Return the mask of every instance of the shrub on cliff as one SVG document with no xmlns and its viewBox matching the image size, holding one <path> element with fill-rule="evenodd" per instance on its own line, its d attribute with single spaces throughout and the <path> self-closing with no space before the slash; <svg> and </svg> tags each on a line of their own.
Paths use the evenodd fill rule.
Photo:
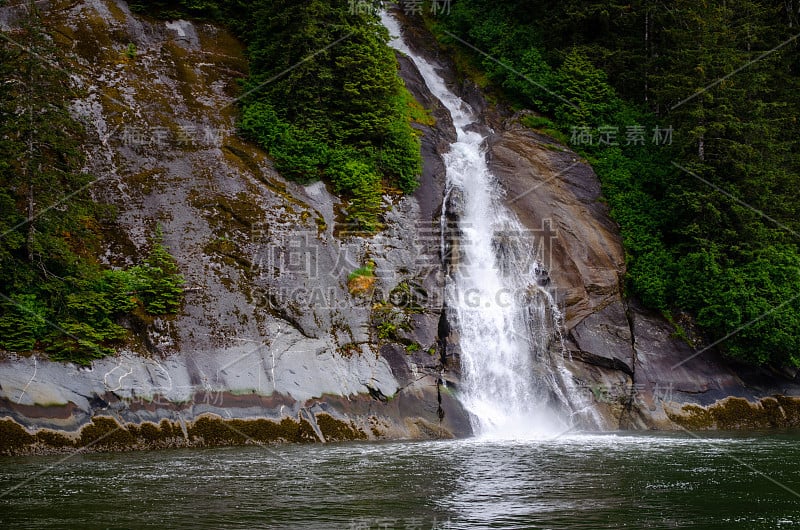
<svg viewBox="0 0 800 530">
<path fill-rule="evenodd" d="M 367 230 L 379 228 L 380 198 L 386 185 L 407 193 L 415 190 L 421 169 L 420 142 L 410 125 L 411 117 L 404 86 L 397 73 L 397 63 L 388 44 L 388 34 L 374 11 L 353 8 L 350 2 L 331 0 L 281 1 L 255 2 L 251 21 L 241 32 L 248 44 L 250 75 L 244 87 L 245 96 L 242 107 L 241 130 L 245 135 L 261 144 L 274 160 L 276 169 L 288 178 L 301 182 L 326 178 L 348 202 L 348 220 Z"/>
</svg>

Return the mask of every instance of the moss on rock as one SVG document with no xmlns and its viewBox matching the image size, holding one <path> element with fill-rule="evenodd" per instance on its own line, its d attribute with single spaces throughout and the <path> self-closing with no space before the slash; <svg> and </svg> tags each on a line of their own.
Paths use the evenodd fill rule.
<svg viewBox="0 0 800 530">
<path fill-rule="evenodd" d="M 92 422 L 84 426 L 81 430 L 78 445 L 83 448 L 87 448 L 92 447 L 97 450 L 123 450 L 131 448 L 137 444 L 137 440 L 132 433 L 114 419 L 110 417 L 97 416 L 92 418 Z"/>
<path fill-rule="evenodd" d="M 9 419 L 0 420 L 0 454 L 10 455 L 14 454 L 23 448 L 32 444 L 36 439 L 36 437 L 27 432 L 24 428 L 14 421 Z"/>
<path fill-rule="evenodd" d="M 755 403 L 742 398 L 730 397 L 722 400 L 708 407 L 688 404 L 683 406 L 680 412 L 666 411 L 670 420 L 682 427 L 692 430 L 706 430 L 715 429 L 726 430 L 749 429 L 788 428 L 800 427 L 800 399 L 786 396 L 776 396 L 763 398 Z"/>
<path fill-rule="evenodd" d="M 75 441 L 61 433 L 54 431 L 45 429 L 36 433 L 36 439 L 39 445 L 46 449 L 47 448 L 60 449 L 67 448 L 71 448 L 75 446 Z"/>
<path fill-rule="evenodd" d="M 359 428 L 351 421 L 350 423 L 334 418 L 327 414 L 316 414 L 316 422 L 327 442 L 340 441 L 367 440 L 367 435 L 363 430 Z"/>
<path fill-rule="evenodd" d="M 189 438 L 193 445 L 209 446 L 228 445 L 243 445 L 274 442 L 283 442 L 300 443 L 315 442 L 317 438 L 312 427 L 304 420 L 295 420 L 291 418 L 285 418 L 278 422 L 266 419 L 245 420 L 241 419 L 225 419 L 211 415 L 198 418 L 188 429 Z"/>
</svg>

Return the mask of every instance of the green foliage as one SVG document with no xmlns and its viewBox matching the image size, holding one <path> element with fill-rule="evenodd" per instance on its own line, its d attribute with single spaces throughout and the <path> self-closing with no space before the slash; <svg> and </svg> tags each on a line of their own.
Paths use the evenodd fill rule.
<svg viewBox="0 0 800 530">
<path fill-rule="evenodd" d="M 556 127 L 554 123 L 548 118 L 543 116 L 526 115 L 519 121 L 525 126 L 533 129 L 554 128 Z"/>
<path fill-rule="evenodd" d="M 546 117 L 542 116 L 526 115 L 519 120 L 521 124 L 534 130 L 542 134 L 550 137 L 564 144 L 568 144 L 570 139 L 553 121 Z"/>
<path fill-rule="evenodd" d="M 32 294 L 14 293 L 0 305 L 2 309 L 2 316 L 0 316 L 0 337 L 2 337 L 2 348 L 14 351 L 28 351 L 34 349 L 38 338 L 43 336 L 47 328 L 47 319 L 48 315 L 47 308 Z"/>
<path fill-rule="evenodd" d="M 130 269 L 130 283 L 136 295 L 142 302 L 147 313 L 151 315 L 162 315 L 176 313 L 182 301 L 184 278 L 180 275 L 174 259 L 160 241 L 161 235 L 159 230 L 157 234 L 158 239 L 152 242 L 152 248 L 147 258 L 143 264 Z"/>
<path fill-rule="evenodd" d="M 103 247 L 101 226 L 111 221 L 108 208 L 92 201 L 87 190 L 95 177 L 83 171 L 82 144 L 85 134 L 81 125 L 71 117 L 68 108 L 72 97 L 67 70 L 57 66 L 60 56 L 44 33 L 38 13 L 34 8 L 14 39 L 26 43 L 26 48 L 10 46 L 7 40 L 0 41 L 0 71 L 7 82 L 0 85 L 0 261 L 0 349 L 21 352 L 36 350 L 48 352 L 53 359 L 85 364 L 111 353 L 129 334 L 119 323 L 132 314 L 163 314 L 175 312 L 179 304 L 181 279 L 171 258 L 158 241 L 144 264 L 129 270 L 109 270 L 98 263 L 96 257 Z"/>
<path fill-rule="evenodd" d="M 241 132 L 267 149 L 278 171 L 290 179 L 305 183 L 324 178 L 332 183 L 336 192 L 348 200 L 348 221 L 372 232 L 380 227 L 378 217 L 382 209 L 381 197 L 387 185 L 408 193 L 416 188 L 421 169 L 420 143 L 409 122 L 425 117 L 409 101 L 410 97 L 397 74 L 397 63 L 388 44 L 388 35 L 374 12 L 354 13 L 349 3 L 331 0 L 253 2 L 255 10 L 249 21 L 234 24 L 248 43 L 251 75 L 245 84 L 246 97 L 242 107 Z"/>
<path fill-rule="evenodd" d="M 374 159 L 375 167 L 388 178 L 390 183 L 405 193 L 412 193 L 418 186 L 418 178 L 422 170 L 422 160 L 420 154 L 420 142 L 417 136 L 406 120 L 401 120 L 391 123 Z"/>
<path fill-rule="evenodd" d="M 136 58 L 137 53 L 137 49 L 134 43 L 129 43 L 125 51 L 125 56 L 130 60 L 132 60 Z"/>
<path fill-rule="evenodd" d="M 410 193 L 416 189 L 422 169 L 420 142 L 410 122 L 432 125 L 432 117 L 414 101 L 399 78 L 394 53 L 388 46 L 388 32 L 380 23 L 376 10 L 353 9 L 353 3 L 342 0 L 261 0 L 226 2 L 210 0 L 139 0 L 131 3 L 132 10 L 167 18 L 186 16 L 219 21 L 233 29 L 248 45 L 250 76 L 244 82 L 240 132 L 266 149 L 277 170 L 287 178 L 304 184 L 326 178 L 347 202 L 348 221 L 364 231 L 380 229 L 381 195 L 388 190 Z"/>
<path fill-rule="evenodd" d="M 305 131 L 289 124 L 279 118 L 270 104 L 265 102 L 257 102 L 243 108 L 240 126 L 241 133 L 246 137 L 259 143 L 267 148 L 274 161 L 276 169 L 286 177 L 301 183 L 310 183 L 322 177 L 330 160 L 330 149 L 326 144 L 313 138 Z"/>
<path fill-rule="evenodd" d="M 167 20 L 180 18 L 187 15 L 195 18 L 221 21 L 225 19 L 228 11 L 236 8 L 239 2 L 222 2 L 215 0 L 133 0 L 128 4 L 132 12 L 159 17 Z"/>
<path fill-rule="evenodd" d="M 347 151 L 340 150 L 335 153 L 332 162 L 327 171 L 327 175 L 333 183 L 337 192 L 350 198 L 348 209 L 348 220 L 357 223 L 360 228 L 369 231 L 375 231 L 379 226 L 377 217 L 381 210 L 382 200 L 382 190 L 380 177 L 369 163 L 347 156 Z"/>
<path fill-rule="evenodd" d="M 385 340 L 395 340 L 397 333 L 397 325 L 390 321 L 383 321 L 377 324 L 377 328 L 378 338 Z"/>
<path fill-rule="evenodd" d="M 130 270 L 117 270 L 104 270 L 97 283 L 95 291 L 103 295 L 109 305 L 109 310 L 112 315 L 117 316 L 126 314 L 134 310 L 136 306 L 136 302 L 135 293 L 137 289 L 137 283 L 134 276 Z"/>
<path fill-rule="evenodd" d="M 110 339 L 121 338 L 122 332 L 109 335 L 102 330 L 94 327 L 90 324 L 73 320 L 69 320 L 60 323 L 58 331 L 47 337 L 46 341 L 47 345 L 45 349 L 53 360 L 72 362 L 84 366 L 90 365 L 92 360 L 99 359 L 114 353 L 114 349 L 106 345 Z"/>
<path fill-rule="evenodd" d="M 576 47 L 571 50 L 557 71 L 557 80 L 554 85 L 558 95 L 566 101 L 561 100 L 555 111 L 555 117 L 562 125 L 569 126 L 606 125 L 610 123 L 612 116 L 617 109 L 619 104 L 613 89 L 609 84 L 605 73 L 593 65 L 583 51 Z"/>
<path fill-rule="evenodd" d="M 520 75 L 510 75 L 506 72 L 503 87 L 523 96 L 530 101 L 537 107 L 549 109 L 553 107 L 552 94 L 557 88 L 559 80 L 559 74 L 553 70 L 544 59 L 538 47 L 532 46 L 524 50 L 518 61 Z"/>
<path fill-rule="evenodd" d="M 436 121 L 430 110 L 425 108 L 418 102 L 414 98 L 408 90 L 404 88 L 401 92 L 396 103 L 402 111 L 406 113 L 411 122 L 427 126 L 431 126 L 435 125 Z"/>
<path fill-rule="evenodd" d="M 503 63 L 472 53 L 472 65 L 479 65 L 493 85 L 516 105 L 545 113 L 555 126 L 536 116 L 523 118 L 522 123 L 537 130 L 558 129 L 567 134 L 573 126 L 608 127 L 623 132 L 628 126 L 673 127 L 674 144 L 658 146 L 647 137 L 644 145 L 628 145 L 622 136 L 616 145 L 574 145 L 591 162 L 600 179 L 612 216 L 620 225 L 627 260 L 626 290 L 650 307 L 667 313 L 690 311 L 708 343 L 716 342 L 725 355 L 747 363 L 800 366 L 800 305 L 794 298 L 800 281 L 799 218 L 800 152 L 796 147 L 800 107 L 800 63 L 794 38 L 798 15 L 787 6 L 765 1 L 696 2 L 681 0 L 667 5 L 638 0 L 624 4 L 571 0 L 544 2 L 465 0 L 454 4 L 452 16 L 438 18 L 436 31 L 449 46 L 458 45 L 443 32 L 451 31 Z"/>
<path fill-rule="evenodd" d="M 373 266 L 369 264 L 358 268 L 351 272 L 348 276 L 348 281 L 350 281 L 360 277 L 374 277 L 374 270 Z"/>
<path fill-rule="evenodd" d="M 153 243 L 153 249 L 143 264 L 127 270 L 102 270 L 90 263 L 83 263 L 75 275 L 62 280 L 57 279 L 45 280 L 29 293 L 13 293 L 0 304 L 0 348 L 13 351 L 28 351 L 41 348 L 48 352 L 53 359 L 88 364 L 94 359 L 113 353 L 113 346 L 126 338 L 129 332 L 117 323 L 120 318 L 133 312 L 141 306 L 144 314 L 155 315 L 173 314 L 178 310 L 182 299 L 182 277 L 178 273 L 173 259 L 160 243 Z"/>
</svg>

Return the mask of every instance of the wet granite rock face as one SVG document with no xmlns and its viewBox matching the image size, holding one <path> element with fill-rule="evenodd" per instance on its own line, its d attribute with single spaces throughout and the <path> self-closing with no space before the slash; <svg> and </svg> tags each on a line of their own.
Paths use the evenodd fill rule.
<svg viewBox="0 0 800 530">
<path fill-rule="evenodd" d="M 72 104 L 74 114 L 86 122 L 92 142 L 87 146 L 88 170 L 99 178 L 91 190 L 95 197 L 118 207 L 118 224 L 103 260 L 115 266 L 134 264 L 158 226 L 188 283 L 184 306 L 176 318 L 156 319 L 136 329 L 135 339 L 116 356 L 95 362 L 90 369 L 9 354 L 0 358 L 0 414 L 31 430 L 45 428 L 74 435 L 96 415 L 110 415 L 122 425 L 167 420 L 188 429 L 200 417 L 304 421 L 324 439 L 314 420 L 320 413 L 349 424 L 369 438 L 450 437 L 470 434 L 468 417 L 455 398 L 438 387 L 447 372 L 438 353 L 438 326 L 442 309 L 439 242 L 431 227 L 440 217 L 445 172 L 439 155 L 454 131 L 410 63 L 401 58 L 401 71 L 415 97 L 438 118 L 435 126 L 421 128 L 425 168 L 420 190 L 412 197 L 386 196 L 385 230 L 374 236 L 345 235 L 340 224 L 342 203 L 320 182 L 305 187 L 287 181 L 274 171 L 263 151 L 235 136 L 237 79 L 247 74 L 242 45 L 218 26 L 181 20 L 165 22 L 134 16 L 122 0 L 88 0 L 76 3 L 54 2 L 40 6 L 56 43 L 62 48 L 82 96 Z M 369 262 L 374 263 L 376 280 L 368 293 L 350 294 L 348 273 Z M 376 328 L 382 317 L 375 307 L 390 307 L 404 319 L 402 334 L 379 338 Z M 424 305 L 412 310 L 389 296 L 412 287 L 425 295 Z M 13 26 L 14 13 L 1 13 L 0 22 Z M 135 58 L 124 52 L 134 43 Z"/>
<path fill-rule="evenodd" d="M 732 397 L 745 399 L 755 408 L 762 419 L 773 412 L 781 417 L 773 418 L 776 425 L 786 424 L 786 407 L 770 407 L 773 395 L 800 396 L 800 384 L 779 374 L 768 374 L 758 370 L 745 370 L 727 363 L 713 350 L 694 351 L 685 341 L 677 337 L 673 326 L 662 317 L 646 310 L 623 296 L 624 252 L 619 232 L 602 198 L 599 180 L 589 165 L 568 148 L 519 125 L 515 116 L 491 108 L 484 119 L 495 128 L 488 140 L 488 160 L 506 193 L 506 201 L 527 228 L 538 233 L 545 241 L 543 257 L 554 294 L 564 319 L 564 339 L 569 358 L 567 365 L 579 389 L 600 413 L 602 427 L 613 429 L 674 429 L 689 425 L 705 428 L 737 425 L 731 421 L 698 421 L 702 415 L 696 410 L 729 410 L 725 400 Z"/>
</svg>

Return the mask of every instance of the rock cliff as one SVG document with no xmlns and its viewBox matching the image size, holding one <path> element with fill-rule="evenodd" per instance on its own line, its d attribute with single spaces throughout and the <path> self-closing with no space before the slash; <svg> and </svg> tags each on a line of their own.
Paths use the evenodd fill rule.
<svg viewBox="0 0 800 530">
<path fill-rule="evenodd" d="M 412 438 L 465 436 L 470 433 L 468 418 L 447 386 L 438 333 L 441 310 L 439 240 L 433 222 L 438 219 L 444 176 L 438 153 L 448 144 L 447 116 L 435 111 L 438 127 L 421 127 L 426 161 L 422 185 L 415 197 L 386 196 L 385 230 L 374 236 L 349 235 L 340 221 L 343 205 L 321 182 L 304 187 L 284 180 L 260 150 L 235 136 L 237 80 L 247 74 L 242 45 L 219 27 L 181 20 L 165 22 L 132 15 L 124 1 L 92 0 L 43 6 L 49 30 L 71 64 L 82 97 L 73 103 L 74 113 L 84 121 L 94 142 L 87 147 L 95 197 L 118 207 L 118 227 L 104 260 L 112 264 L 126 263 L 142 249 L 157 223 L 188 284 L 183 309 L 175 319 L 155 319 L 136 333 L 136 340 L 114 357 L 95 362 L 90 369 L 7 353 L 0 362 L 0 414 L 30 430 L 51 429 L 67 434 L 72 442 L 94 418 L 107 417 L 112 429 L 151 423 L 181 436 L 165 436 L 169 444 L 195 445 L 242 436 L 222 420 L 261 419 L 289 427 L 251 436 L 253 443 L 275 439 Z M 365 290 L 351 289 L 347 275 L 368 262 L 374 263 L 375 279 Z M 402 70 L 417 98 L 431 109 L 437 106 L 405 60 Z M 192 431 L 201 416 L 219 427 L 215 436 Z M 7 7 L 1 21 L 9 29 L 15 22 L 15 11 Z M 149 444 L 135 436 L 123 445 Z M 19 432 L 8 420 L 2 424 L 8 432 Z M 380 333 L 378 320 L 391 322 Z M 136 56 L 124 53 L 132 43 Z"/>
<path fill-rule="evenodd" d="M 490 166 L 506 189 L 507 203 L 528 228 L 541 234 L 545 241 L 545 262 L 556 298 L 564 316 L 564 338 L 569 356 L 568 366 L 579 387 L 592 400 L 602 419 L 602 427 L 608 429 L 674 429 L 686 426 L 699 427 L 698 423 L 691 421 L 700 406 L 709 415 L 726 416 L 730 397 L 740 408 L 741 422 L 708 420 L 703 427 L 733 428 L 755 424 L 746 418 L 755 414 L 761 418 L 759 426 L 797 426 L 799 420 L 793 399 L 786 399 L 782 409 L 773 396 L 800 395 L 798 382 L 782 375 L 744 369 L 729 365 L 711 348 L 693 349 L 662 316 L 651 313 L 624 296 L 625 259 L 621 238 L 602 198 L 599 181 L 589 165 L 565 146 L 519 125 L 518 118 L 496 110 L 487 110 L 485 119 L 494 129 L 488 140 Z M 774 418 L 765 412 L 765 408 L 776 411 Z"/>
<path fill-rule="evenodd" d="M 457 337 L 449 328 L 443 303 L 439 224 L 444 186 L 442 156 L 454 134 L 448 114 L 428 91 L 409 59 L 399 56 L 401 73 L 414 97 L 436 117 L 435 126 L 420 126 L 425 164 L 420 189 L 411 197 L 385 196 L 384 230 L 373 236 L 350 234 L 341 222 L 343 205 L 321 182 L 304 187 L 284 180 L 260 150 L 235 136 L 237 80 L 247 73 L 241 44 L 217 26 L 182 20 L 167 22 L 132 15 L 123 0 L 87 0 L 79 2 L 50 2 L 43 6 L 51 34 L 70 62 L 81 97 L 72 104 L 94 141 L 87 148 L 95 198 L 117 206 L 119 224 L 103 261 L 116 265 L 128 263 L 146 244 L 146 236 L 158 224 L 187 281 L 186 302 L 177 318 L 154 320 L 136 330 L 136 339 L 120 352 L 85 369 L 32 356 L 2 355 L 0 366 L 0 451 L 41 450 L 88 446 L 93 449 L 352 439 L 455 437 L 470 435 L 469 419 L 456 398 L 459 371 Z M 590 167 L 569 149 L 518 125 L 517 117 L 486 104 L 477 88 L 462 82 L 417 22 L 407 26 L 421 50 L 440 62 L 445 75 L 483 116 L 489 134 L 487 157 L 507 193 L 507 203 L 529 229 L 539 232 L 546 244 L 549 280 L 563 313 L 567 363 L 578 387 L 598 410 L 603 428 L 737 427 L 720 400 L 734 395 L 749 401 L 734 403 L 756 414 L 750 424 L 797 424 L 799 417 L 790 400 L 760 400 L 774 394 L 797 394 L 794 382 L 737 373 L 710 350 L 695 354 L 661 317 L 647 313 L 623 296 L 624 253 L 615 224 L 609 219 L 597 179 Z M 363 288 L 348 283 L 348 274 L 367 263 L 374 263 L 375 277 Z M 14 27 L 17 8 L 2 8 L 0 25 Z"/>
</svg>

